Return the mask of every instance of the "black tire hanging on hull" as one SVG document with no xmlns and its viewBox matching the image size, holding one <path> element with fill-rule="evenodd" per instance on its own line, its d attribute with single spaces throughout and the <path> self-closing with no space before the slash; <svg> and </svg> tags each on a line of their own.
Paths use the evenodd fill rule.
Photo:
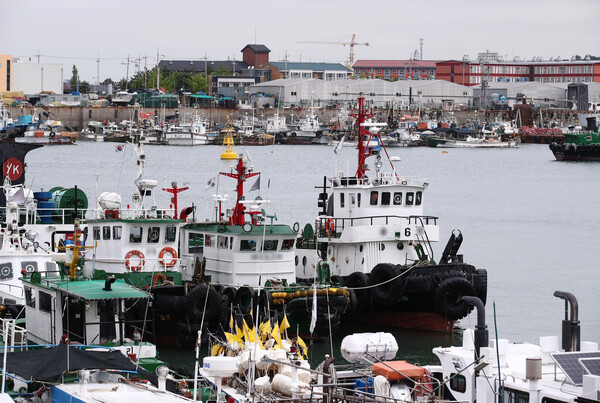
<svg viewBox="0 0 600 403">
<path fill-rule="evenodd" d="M 357 304 L 358 310 L 363 310 L 367 308 L 369 304 L 370 296 L 369 289 L 363 288 L 368 286 L 368 278 L 366 274 L 361 272 L 354 272 L 344 278 L 344 283 L 347 288 L 361 288 L 355 290 L 357 298 L 358 303 Z"/>
<path fill-rule="evenodd" d="M 190 320 L 194 322 L 201 322 L 204 314 L 204 322 L 206 323 L 215 317 L 219 310 L 222 300 L 221 295 L 212 287 L 206 284 L 200 284 L 192 289 L 185 298 L 185 306 L 186 312 Z"/>
<path fill-rule="evenodd" d="M 434 303 L 435 311 L 451 320 L 457 320 L 466 316 L 473 308 L 460 299 L 464 296 L 476 296 L 476 291 L 474 286 L 466 279 L 457 277 L 453 277 L 442 281 L 436 289 L 434 293 Z"/>
<path fill-rule="evenodd" d="M 399 272 L 395 265 L 387 263 L 380 263 L 374 267 L 369 276 L 368 281 L 369 286 L 371 286 L 370 291 L 373 302 L 382 306 L 390 306 L 395 305 L 401 295 L 400 291 L 403 287 L 401 280 L 400 282 L 401 277 L 397 278 Z"/>
</svg>

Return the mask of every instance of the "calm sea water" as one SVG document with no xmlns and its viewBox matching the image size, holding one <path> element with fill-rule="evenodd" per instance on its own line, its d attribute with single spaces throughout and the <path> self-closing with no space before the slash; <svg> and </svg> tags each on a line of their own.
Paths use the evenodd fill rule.
<svg viewBox="0 0 600 403">
<path fill-rule="evenodd" d="M 600 202 L 600 162 L 557 162 L 546 145 L 523 145 L 518 149 L 450 149 L 447 153 L 434 148 L 390 148 L 387 152 L 402 159 L 396 166 L 398 174 L 428 178 L 430 183 L 424 197 L 425 214 L 439 216 L 441 242 L 433 247 L 438 257 L 453 229 L 460 229 L 465 237 L 461 250 L 466 262 L 488 270 L 488 303 L 486 308 L 490 337 L 494 337 L 493 306 L 495 302 L 498 334 L 500 338 L 537 343 L 540 335 L 560 335 L 565 303 L 552 295 L 556 289 L 571 292 L 578 298 L 582 340 L 600 342 L 600 220 L 597 209 Z M 249 151 L 254 170 L 262 172 L 259 192 L 249 192 L 249 197 L 259 196 L 272 202 L 266 207 L 270 214 L 275 213 L 279 223 L 313 222 L 317 209 L 317 186 L 322 184 L 324 175 L 332 176 L 336 169 L 353 172 L 356 166 L 356 149 L 344 146 L 337 158 L 330 146 L 277 146 L 238 148 L 238 152 Z M 115 143 L 81 143 L 75 146 L 52 146 L 33 151 L 27 157 L 27 182 L 35 189 L 77 185 L 85 191 L 92 205 L 96 195 L 104 191 L 114 191 L 121 194 L 125 204 L 130 202 L 136 176 L 135 155 L 128 147 L 124 153 L 115 152 Z M 235 196 L 235 180 L 221 177 L 217 186 L 206 189 L 207 182 L 221 171 L 228 171 L 233 162 L 219 160 L 220 146 L 180 147 L 146 146 L 146 177 L 158 180 L 160 188 L 170 186 L 172 181 L 189 185 L 191 189 L 180 194 L 179 208 L 195 203 L 199 219 L 209 218 L 213 213 L 213 194 Z M 400 346 L 399 356 L 422 364 L 436 362 L 430 352 L 432 347 L 459 342 L 460 336 L 408 331 L 394 331 Z M 192 365 L 192 353 L 166 348 L 162 354 L 167 360 Z M 313 360 L 318 361 L 329 349 L 329 342 L 314 347 Z M 458 323 L 461 327 L 475 326 L 474 314 Z M 167 202 L 166 192 L 158 191 L 156 195 L 159 207 Z M 341 335 L 333 343 L 337 352 Z M 348 331 L 370 331 L 374 329 L 348 329 Z M 253 177 L 247 184 L 246 190 L 255 182 Z"/>
</svg>

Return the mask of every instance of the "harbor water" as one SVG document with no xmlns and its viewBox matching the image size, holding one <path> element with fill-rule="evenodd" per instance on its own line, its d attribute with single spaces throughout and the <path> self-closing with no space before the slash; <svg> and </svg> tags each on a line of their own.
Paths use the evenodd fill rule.
<svg viewBox="0 0 600 403">
<path fill-rule="evenodd" d="M 553 296 L 555 290 L 569 291 L 578 298 L 582 340 L 600 342 L 600 220 L 598 213 L 600 162 L 556 162 L 547 145 L 532 145 L 513 149 L 452 149 L 447 151 L 434 148 L 389 148 L 388 154 L 402 158 L 395 164 L 398 175 L 428 178 L 429 184 L 423 199 L 425 214 L 440 217 L 440 242 L 433 247 L 438 259 L 452 230 L 459 229 L 465 237 L 461 249 L 465 262 L 488 271 L 488 299 L 486 315 L 491 338 L 505 338 L 510 340 L 537 343 L 539 335 L 560 335 L 565 302 Z M 266 208 L 268 214 L 276 214 L 277 223 L 300 223 L 301 228 L 308 222 L 313 222 L 317 212 L 317 196 L 324 177 L 341 171 L 353 173 L 356 168 L 356 149 L 344 146 L 337 155 L 331 146 L 276 146 L 237 148 L 238 153 L 249 152 L 254 169 L 261 172 L 260 190 L 247 193 L 247 198 L 261 197 L 270 201 Z M 124 152 L 115 152 L 115 143 L 80 143 L 73 146 L 51 146 L 32 151 L 27 157 L 27 185 L 35 190 L 79 186 L 87 195 L 92 208 L 95 197 L 105 191 L 119 192 L 123 197 L 123 205 L 130 203 L 137 171 L 134 154 L 128 146 Z M 171 195 L 161 190 L 176 181 L 179 186 L 188 185 L 190 189 L 179 194 L 179 208 L 195 204 L 197 220 L 214 218 L 214 194 L 229 195 L 229 202 L 235 198 L 235 181 L 217 174 L 229 170 L 234 162 L 220 160 L 221 146 L 180 147 L 146 146 L 146 178 L 159 180 L 155 194 L 157 206 L 165 206 Z M 460 342 L 460 334 L 442 334 L 402 330 L 394 332 L 400 344 L 399 357 L 422 364 L 437 362 L 431 353 L 431 347 Z M 161 347 L 162 357 L 179 365 L 193 366 L 193 352 Z M 319 362 L 332 344 L 335 353 L 344 334 L 338 334 L 331 343 L 323 342 L 313 347 L 313 362 Z M 457 324 L 462 328 L 476 325 L 472 314 Z M 343 332 L 387 330 L 352 328 Z M 255 183 L 253 178 L 246 185 L 246 191 Z M 214 178 L 216 186 L 207 185 Z"/>
</svg>

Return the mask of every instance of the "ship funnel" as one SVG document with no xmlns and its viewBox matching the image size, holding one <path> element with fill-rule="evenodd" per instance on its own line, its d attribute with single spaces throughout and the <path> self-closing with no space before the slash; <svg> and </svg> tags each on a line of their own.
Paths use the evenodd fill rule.
<svg viewBox="0 0 600 403">
<path fill-rule="evenodd" d="M 464 301 L 468 304 L 477 308 L 477 323 L 475 331 L 475 360 L 478 360 L 480 357 L 480 351 L 481 347 L 489 347 L 489 336 L 486 323 L 485 322 L 485 308 L 483 302 L 479 298 L 472 296 L 463 296 L 462 299 Z"/>
<path fill-rule="evenodd" d="M 564 300 L 565 300 L 565 318 L 562 322 L 562 347 L 565 352 L 578 351 L 580 350 L 580 323 L 578 319 L 578 303 L 576 298 L 572 293 L 561 291 L 555 291 L 553 295 Z M 571 308 L 571 319 L 568 318 L 569 308 L 569 303 Z"/>
</svg>

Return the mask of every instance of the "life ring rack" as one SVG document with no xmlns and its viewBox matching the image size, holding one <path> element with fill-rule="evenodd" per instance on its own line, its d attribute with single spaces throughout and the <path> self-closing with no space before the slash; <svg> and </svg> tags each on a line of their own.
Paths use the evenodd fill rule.
<svg viewBox="0 0 600 403">
<path fill-rule="evenodd" d="M 326 233 L 330 238 L 335 232 L 335 226 L 334 219 L 332 218 L 327 218 L 325 221 L 325 229 Z"/>
<path fill-rule="evenodd" d="M 160 264 L 166 268 L 169 269 L 175 266 L 178 257 L 177 252 L 173 247 L 167 246 L 162 249 L 159 254 Z M 170 254 L 171 256 L 170 260 L 167 260 L 165 257 L 166 254 Z"/>
<path fill-rule="evenodd" d="M 135 272 L 139 271 L 144 267 L 145 263 L 145 257 L 143 253 L 141 251 L 137 250 L 130 250 L 125 256 L 125 265 L 128 270 Z M 137 265 L 132 265 L 130 260 L 132 256 L 137 256 L 141 262 Z"/>
</svg>

